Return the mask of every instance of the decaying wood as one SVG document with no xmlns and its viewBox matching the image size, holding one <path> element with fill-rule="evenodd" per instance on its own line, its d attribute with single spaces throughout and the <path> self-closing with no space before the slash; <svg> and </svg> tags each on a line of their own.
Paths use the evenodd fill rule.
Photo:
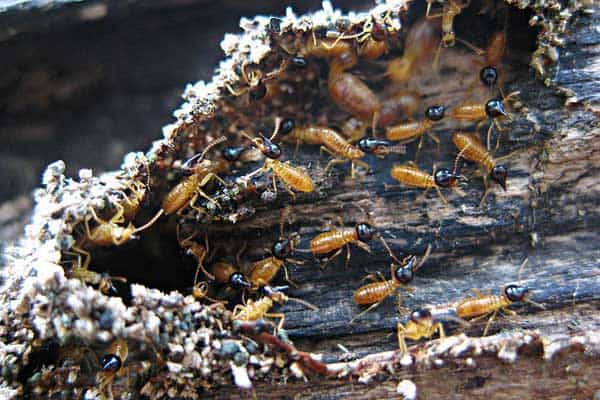
<svg viewBox="0 0 600 400">
<path fill-rule="evenodd" d="M 507 365 L 494 353 L 472 354 L 473 366 L 451 357 L 439 366 L 419 364 L 415 367 L 385 371 L 362 386 L 358 375 L 337 380 L 309 375 L 309 382 L 291 381 L 286 386 L 264 383 L 255 386 L 258 398 L 379 398 L 397 396 L 397 384 L 405 378 L 417 384 L 419 398 L 591 398 L 600 388 L 597 356 L 600 327 L 600 275 L 597 233 L 600 223 L 598 171 L 600 164 L 600 129 L 598 125 L 599 57 L 600 33 L 594 29 L 600 22 L 599 14 L 579 16 L 562 51 L 557 82 L 564 94 L 543 86 L 527 68 L 528 54 L 517 45 L 507 69 L 510 80 L 506 92 L 518 90 L 524 107 L 510 131 L 502 135 L 501 154 L 516 153 L 506 162 L 511 170 L 506 194 L 495 186 L 483 208 L 478 206 L 483 189 L 480 179 L 473 177 L 464 188 L 465 196 L 448 193 L 450 204 L 446 207 L 432 191 L 424 201 L 419 190 L 385 190 L 382 183 L 392 183 L 389 168 L 403 157 L 390 157 L 384 161 L 369 159 L 373 171 L 365 177 L 351 180 L 345 166 L 326 176 L 318 170 L 327 162 L 315 149 L 303 150 L 294 163 L 308 166 L 320 184 L 320 192 L 289 204 L 284 200 L 261 210 L 251 219 L 238 225 L 217 225 L 210 228 L 211 237 L 233 236 L 233 243 L 248 241 L 249 257 L 263 255 L 262 249 L 279 237 L 280 210 L 289 206 L 290 221 L 285 230 L 302 235 L 301 249 L 307 249 L 309 239 L 322 231 L 324 223 L 341 216 L 347 226 L 370 218 L 398 254 L 421 254 L 430 243 L 433 247 L 432 256 L 418 273 L 412 294 L 399 290 L 403 307 L 410 310 L 430 304 L 448 303 L 469 295 L 470 289 L 498 291 L 506 283 L 520 281 L 533 289 L 533 300 L 546 306 L 546 311 L 522 304 L 515 307 L 518 317 L 500 316 L 492 326 L 493 340 L 501 341 L 503 332 L 517 341 L 525 335 L 535 338 L 523 346 L 515 362 Z M 312 257 L 297 254 L 306 264 L 290 267 L 292 279 L 299 285 L 288 293 L 319 306 L 317 313 L 290 303 L 277 310 L 286 313 L 285 328 L 299 349 L 320 354 L 329 364 L 396 349 L 395 323 L 406 321 L 406 313 L 399 313 L 394 296 L 349 327 L 348 321 L 361 310 L 352 302 L 352 294 L 369 270 L 388 274 L 389 260 L 380 243 L 372 242 L 373 255 L 353 247 L 350 267 L 345 270 L 342 256 L 322 271 Z M 128 271 L 130 280 L 167 290 L 184 286 L 183 276 L 194 276 L 191 262 L 180 257 L 174 240 L 151 250 L 153 242 L 162 238 L 155 230 L 143 240 L 109 252 L 100 251 L 93 257 L 99 265 L 109 256 L 115 259 L 111 267 L 116 275 L 128 268 L 131 258 L 145 264 L 144 270 Z M 431 159 L 449 166 L 456 154 L 449 139 L 452 125 L 435 130 L 443 139 L 439 154 L 431 142 L 419 158 L 429 167 Z M 453 102 L 465 95 L 458 80 L 425 84 L 424 94 L 442 102 Z M 550 360 L 544 360 L 543 349 L 548 338 L 564 338 L 563 350 Z M 462 332 L 475 338 L 482 333 L 485 320 L 464 331 L 450 325 L 448 334 Z M 592 337 L 588 354 L 565 338 Z M 214 394 L 214 398 L 250 396 L 235 389 L 221 389 Z M 448 339 L 414 347 L 414 355 L 456 339 Z M 173 265 L 174 274 L 158 274 L 165 265 Z M 529 263 L 518 277 L 518 267 L 526 257 Z M 471 176 L 475 169 L 467 165 L 463 173 Z M 351 354 L 341 351 L 338 344 L 345 346 Z M 356 203 L 369 212 L 366 216 Z M 512 31 L 514 41 L 520 33 Z"/>
</svg>

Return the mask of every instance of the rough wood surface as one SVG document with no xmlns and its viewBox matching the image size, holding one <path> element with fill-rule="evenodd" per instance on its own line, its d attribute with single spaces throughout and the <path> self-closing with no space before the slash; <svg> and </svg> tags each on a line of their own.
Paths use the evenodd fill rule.
<svg viewBox="0 0 600 400">
<path fill-rule="evenodd" d="M 534 290 L 533 300 L 546 305 L 546 312 L 527 306 L 517 306 L 518 317 L 499 317 L 491 330 L 538 329 L 544 334 L 568 334 L 599 331 L 600 275 L 597 241 L 600 216 L 598 208 L 600 153 L 598 118 L 598 99 L 600 33 L 595 28 L 600 22 L 598 14 L 578 17 L 562 53 L 557 83 L 567 89 L 569 108 L 564 108 L 565 98 L 535 80 L 527 67 L 526 53 L 511 54 L 509 91 L 521 90 L 520 100 L 528 108 L 527 118 L 519 118 L 502 140 L 501 154 L 517 153 L 507 161 L 511 171 L 506 194 L 495 187 L 483 208 L 478 207 L 483 188 L 480 179 L 471 178 L 463 197 L 448 193 L 450 205 L 446 207 L 432 191 L 425 201 L 414 202 L 421 190 L 384 190 L 383 183 L 393 183 L 388 170 L 399 158 L 391 157 L 384 161 L 369 160 L 374 172 L 358 180 L 349 179 L 346 167 L 336 169 L 331 177 L 321 177 L 322 191 L 319 195 L 302 197 L 291 207 L 292 223 L 285 228 L 302 234 L 301 248 L 307 249 L 308 239 L 323 230 L 323 224 L 341 215 L 348 226 L 366 218 L 353 204 L 360 201 L 396 252 L 420 255 L 430 243 L 434 252 L 412 284 L 416 290 L 411 295 L 400 289 L 406 309 L 450 302 L 469 295 L 470 288 L 497 292 L 503 284 L 519 280 L 517 268 L 526 257 L 530 260 L 520 280 Z M 506 366 L 493 357 L 479 357 L 477 370 L 462 369 L 451 365 L 431 370 L 403 371 L 392 379 L 358 387 L 356 381 L 344 382 L 313 378 L 309 383 L 290 382 L 284 387 L 264 384 L 255 388 L 259 398 L 366 398 L 393 397 L 399 381 L 406 378 L 416 382 L 421 398 L 449 398 L 448 391 L 456 392 L 456 398 L 535 398 L 590 398 L 598 389 L 598 364 L 590 355 L 573 352 L 547 363 L 534 351 L 524 354 L 515 365 Z M 407 317 L 398 313 L 393 297 L 350 327 L 347 322 L 361 310 L 351 302 L 352 293 L 368 270 L 388 274 L 389 261 L 380 244 L 373 242 L 373 255 L 353 247 L 350 268 L 344 269 L 342 256 L 322 271 L 312 258 L 301 255 L 306 265 L 290 267 L 292 279 L 300 285 L 289 294 L 319 305 L 320 312 L 311 312 L 291 303 L 280 308 L 286 315 L 285 329 L 300 349 L 322 353 L 326 362 L 396 349 L 394 326 Z M 234 227 L 236 241 L 249 237 L 250 257 L 260 255 L 263 247 L 277 238 L 280 213 L 260 210 L 253 220 Z M 122 253 L 138 261 L 151 260 L 156 266 L 173 265 L 193 274 L 193 267 L 189 261 L 173 262 L 173 254 L 177 254 L 176 243 L 172 243 L 172 251 L 148 252 L 150 240 L 126 246 Z M 439 154 L 430 142 L 419 159 L 450 163 L 456 153 L 449 140 L 450 124 L 436 131 L 444 140 Z M 435 83 L 426 87 L 429 98 L 455 100 L 465 92 L 453 86 L 441 95 Z M 168 289 L 182 286 L 176 275 L 161 276 L 160 282 L 133 274 L 141 282 Z M 317 166 L 325 164 L 315 148 L 302 153 L 297 163 L 312 166 L 310 171 L 319 174 Z M 483 331 L 484 320 L 464 332 L 475 337 Z M 217 391 L 215 398 L 239 396 L 237 389 Z M 230 234 L 232 227 L 213 227 L 212 235 Z M 339 342 L 352 352 L 346 355 L 336 346 Z M 116 272 L 128 265 L 124 258 L 122 266 L 114 265 Z M 475 170 L 467 165 L 465 173 L 470 174 Z"/>
</svg>

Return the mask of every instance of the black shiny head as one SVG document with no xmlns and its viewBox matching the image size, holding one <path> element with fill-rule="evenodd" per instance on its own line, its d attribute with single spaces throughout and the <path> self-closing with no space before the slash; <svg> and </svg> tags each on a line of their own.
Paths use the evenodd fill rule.
<svg viewBox="0 0 600 400">
<path fill-rule="evenodd" d="M 399 282 L 405 284 L 411 282 L 414 276 L 413 272 L 415 267 L 416 260 L 416 256 L 411 256 L 408 261 L 408 262 L 402 265 L 398 265 L 394 271 L 394 279 Z"/>
<path fill-rule="evenodd" d="M 365 137 L 358 142 L 358 146 L 363 152 L 372 154 L 377 152 L 383 147 L 387 147 L 392 144 L 386 140 L 376 139 Z"/>
<path fill-rule="evenodd" d="M 256 101 L 262 100 L 266 95 L 267 93 L 267 88 L 265 84 L 261 82 L 254 86 L 250 88 L 249 93 L 251 100 Z"/>
<path fill-rule="evenodd" d="M 441 105 L 435 105 L 428 107 L 425 112 L 425 117 L 431 121 L 439 121 L 444 118 L 445 111 L 445 107 Z"/>
<path fill-rule="evenodd" d="M 505 110 L 504 105 L 502 99 L 495 98 L 488 101 L 485 106 L 486 115 L 491 119 L 496 118 L 502 116 L 506 116 L 508 115 Z"/>
<path fill-rule="evenodd" d="M 274 257 L 283 261 L 286 257 L 290 256 L 293 251 L 293 244 L 291 240 L 287 239 L 282 239 L 275 242 L 272 247 L 271 252 Z"/>
<path fill-rule="evenodd" d="M 368 224 L 364 223 L 361 223 L 356 226 L 356 231 L 358 240 L 363 241 L 363 242 L 371 240 L 376 233 L 377 235 L 377 229 Z"/>
<path fill-rule="evenodd" d="M 262 139 L 262 145 L 259 146 L 262 153 L 267 157 L 271 159 L 278 159 L 282 155 L 282 151 L 280 147 L 269 139 L 262 135 L 260 135 Z"/>
<path fill-rule="evenodd" d="M 240 272 L 235 272 L 230 275 L 229 280 L 229 285 L 235 289 L 251 288 L 251 284 L 245 276 L 245 275 Z"/>
<path fill-rule="evenodd" d="M 222 155 L 224 159 L 230 162 L 238 161 L 241 155 L 247 148 L 244 146 L 240 146 L 238 147 L 226 147 L 222 149 Z"/>
<path fill-rule="evenodd" d="M 272 17 L 269 22 L 268 29 L 270 33 L 276 33 L 276 34 L 281 32 L 281 26 L 282 20 L 279 18 Z"/>
<path fill-rule="evenodd" d="M 122 363 L 121 359 L 117 356 L 113 354 L 107 354 L 109 355 L 105 355 L 101 360 L 101 363 L 102 371 L 107 372 L 116 372 L 121 368 L 122 364 Z"/>
<path fill-rule="evenodd" d="M 487 67 L 483 67 L 480 71 L 480 79 L 483 84 L 488 86 L 492 86 L 496 84 L 498 76 L 498 74 L 496 68 L 492 66 L 485 66 Z"/>
<path fill-rule="evenodd" d="M 529 293 L 529 289 L 525 287 L 518 285 L 513 284 L 507 285 L 504 289 L 504 293 L 507 299 L 508 299 L 512 302 L 520 301 L 524 300 L 525 296 Z"/>
<path fill-rule="evenodd" d="M 505 165 L 496 165 L 492 170 L 490 174 L 491 178 L 500 185 L 503 189 L 504 190 L 506 190 L 506 183 L 508 171 Z"/>
<path fill-rule="evenodd" d="M 443 187 L 447 188 L 451 187 L 456 186 L 459 176 L 455 174 L 446 168 L 441 168 L 436 170 L 434 178 L 435 182 L 439 187 Z"/>
<path fill-rule="evenodd" d="M 295 127 L 295 123 L 293 119 L 287 118 L 281 121 L 279 128 L 279 133 L 284 136 L 289 134 L 293 131 Z"/>
<path fill-rule="evenodd" d="M 291 61 L 291 66 L 296 69 L 302 69 L 306 68 L 308 64 L 306 59 L 303 57 L 293 57 L 289 60 Z"/>
<path fill-rule="evenodd" d="M 410 320 L 416 323 L 420 323 L 425 319 L 431 318 L 432 317 L 431 312 L 427 309 L 418 309 L 420 310 L 413 311 L 410 316 Z"/>
</svg>

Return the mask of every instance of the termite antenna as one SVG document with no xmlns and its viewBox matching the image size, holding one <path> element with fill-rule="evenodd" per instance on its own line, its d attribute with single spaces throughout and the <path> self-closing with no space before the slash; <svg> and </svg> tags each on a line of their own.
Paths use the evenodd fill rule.
<svg viewBox="0 0 600 400">
<path fill-rule="evenodd" d="M 162 215 L 164 213 L 164 209 L 161 208 L 153 218 L 145 224 L 137 228 L 133 231 L 134 234 L 144 230 L 148 228 L 154 224 Z"/>
<path fill-rule="evenodd" d="M 189 168 L 192 163 L 202 161 L 206 155 L 212 148 L 228 139 L 224 136 L 222 136 L 212 141 L 207 144 L 205 149 L 202 152 L 195 155 L 186 161 L 182 166 L 184 168 Z"/>
</svg>

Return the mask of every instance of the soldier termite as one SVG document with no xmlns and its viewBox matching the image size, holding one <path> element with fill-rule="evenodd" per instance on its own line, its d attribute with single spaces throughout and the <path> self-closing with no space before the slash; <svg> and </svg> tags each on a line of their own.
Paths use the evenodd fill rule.
<svg viewBox="0 0 600 400">
<path fill-rule="evenodd" d="M 492 120 L 487 132 L 487 138 L 486 142 L 488 151 L 491 149 L 491 132 L 494 125 L 500 131 L 505 130 L 499 125 L 498 118 L 504 118 L 511 122 L 513 120 L 505 108 L 507 105 L 507 100 L 511 97 L 517 96 L 520 92 L 512 92 L 503 99 L 495 98 L 491 99 L 484 103 L 472 101 L 466 101 L 450 110 L 450 118 L 460 121 L 470 121 L 475 122 L 479 121 L 478 126 L 483 123 L 488 119 Z M 498 137 L 496 148 L 499 148 L 499 139 Z"/>
<path fill-rule="evenodd" d="M 391 172 L 392 178 L 407 186 L 425 189 L 424 196 L 430 188 L 434 188 L 437 192 L 443 202 L 447 205 L 447 201 L 440 189 L 441 187 L 450 188 L 455 188 L 460 180 L 467 180 L 464 176 L 456 174 L 456 171 L 452 172 L 446 168 L 434 169 L 431 175 L 420 169 L 413 162 L 403 165 L 393 165 Z M 386 185 L 387 190 L 392 185 Z"/>
<path fill-rule="evenodd" d="M 436 122 L 438 122 L 444 118 L 446 108 L 441 105 L 434 105 L 428 107 L 425 112 L 426 119 L 420 121 L 406 122 L 386 128 L 386 138 L 390 140 L 407 142 L 420 137 L 420 140 L 417 149 L 416 154 L 418 154 L 422 146 L 425 133 L 434 140 L 439 148 L 440 141 L 435 134 L 430 131 Z"/>
<path fill-rule="evenodd" d="M 265 75 L 264 76 L 258 65 L 250 66 L 250 71 L 248 71 L 249 65 L 247 62 L 241 66 L 241 71 L 242 77 L 247 85 L 246 87 L 240 90 L 235 90 L 230 84 L 226 84 L 227 88 L 232 95 L 239 97 L 247 92 L 249 100 L 254 102 L 269 99 L 276 89 L 267 84 L 266 82 L 277 77 L 280 73 L 286 69 L 289 63 L 288 61 L 284 61 L 277 70 L 271 72 Z"/>
<path fill-rule="evenodd" d="M 502 97 L 504 96 L 501 86 L 498 83 L 498 73 L 497 69 L 501 62 L 505 52 L 507 39 L 505 31 L 500 31 L 495 33 L 494 33 L 485 51 L 485 59 L 487 64 L 480 71 L 479 77 L 482 83 L 490 88 L 498 84 L 499 91 Z"/>
<path fill-rule="evenodd" d="M 403 325 L 400 323 L 397 324 L 397 333 L 399 349 L 403 353 L 407 353 L 408 349 L 406 344 L 405 339 L 416 340 L 423 338 L 429 338 L 438 333 L 441 338 L 445 337 L 445 334 L 442 323 L 437 319 L 432 316 L 431 312 L 427 309 L 421 309 L 412 312 L 408 321 Z"/>
<path fill-rule="evenodd" d="M 102 357 L 100 364 L 101 364 L 101 371 L 97 373 L 96 379 L 99 385 L 99 392 L 102 393 L 107 389 L 109 394 L 109 398 L 113 398 L 112 391 L 112 383 L 116 376 L 127 376 L 127 381 L 129 384 L 129 370 L 124 364 L 128 356 L 128 346 L 126 341 L 122 339 L 116 339 L 111 344 L 106 355 Z"/>
<path fill-rule="evenodd" d="M 407 257 L 398 265 L 391 263 L 390 270 L 391 280 L 386 280 L 381 273 L 378 273 L 380 280 L 363 286 L 355 290 L 353 296 L 354 302 L 359 305 L 370 305 L 369 307 L 350 320 L 350 324 L 365 314 L 371 311 L 379 305 L 398 288 L 402 287 L 406 290 L 412 291 L 413 289 L 405 285 L 412 281 L 414 274 L 424 263 L 427 259 L 431 251 L 431 245 L 429 245 L 420 262 L 417 264 L 417 257 L 412 255 Z"/>
<path fill-rule="evenodd" d="M 373 154 L 379 158 L 383 158 L 387 155 L 392 153 L 401 154 L 406 154 L 406 146 L 402 144 L 394 144 L 386 140 L 377 139 L 371 138 L 362 138 L 358 143 L 358 148 L 364 152 L 369 154 Z"/>
<path fill-rule="evenodd" d="M 288 188 L 303 192 L 311 192 L 315 190 L 315 186 L 311 178 L 303 171 L 298 168 L 293 166 L 288 163 L 284 163 L 278 160 L 282 153 L 280 146 L 272 142 L 278 133 L 280 124 L 278 120 L 275 130 L 272 136 L 268 138 L 259 133 L 260 138 L 252 138 L 244 132 L 240 133 L 252 142 L 266 157 L 263 167 L 241 178 L 247 180 L 255 175 L 267 172 L 271 169 L 272 173 L 273 187 L 275 192 L 277 192 L 275 177 L 279 178 L 285 185 L 291 195 L 295 200 L 295 194 Z"/>
<path fill-rule="evenodd" d="M 273 288 L 269 286 L 262 287 L 263 297 L 255 301 L 248 299 L 245 305 L 239 304 L 234 307 L 232 317 L 234 320 L 249 321 L 255 321 L 264 317 L 275 318 L 280 318 L 277 328 L 279 331 L 284 325 L 285 315 L 281 313 L 269 313 L 270 309 L 277 303 L 282 304 L 288 301 L 293 301 L 301 304 L 315 311 L 319 311 L 317 307 L 303 300 L 285 295 L 282 291 L 288 287 L 279 287 Z"/>
<path fill-rule="evenodd" d="M 481 143 L 476 135 L 463 132 L 456 132 L 453 136 L 453 141 L 459 152 L 457 160 L 461 157 L 478 164 L 485 170 L 484 179 L 485 192 L 479 204 L 482 205 L 489 191 L 487 180 L 487 175 L 496 182 L 505 190 L 508 171 L 507 166 L 497 163 L 502 158 L 494 159 Z"/>
<path fill-rule="evenodd" d="M 403 84 L 407 82 L 414 77 L 415 71 L 419 63 L 426 58 L 437 48 L 439 40 L 438 29 L 431 23 L 424 19 L 417 22 L 410 28 L 405 41 L 405 47 L 403 55 L 392 60 L 388 63 L 386 75 L 395 83 Z"/>
<path fill-rule="evenodd" d="M 252 285 L 246 276 L 240 272 L 238 268 L 229 263 L 223 262 L 216 262 L 211 265 L 210 269 L 215 278 L 215 282 L 216 281 L 220 283 L 225 284 L 235 289 L 250 289 Z"/>
<path fill-rule="evenodd" d="M 501 295 L 491 295 L 493 294 L 484 295 L 475 289 L 472 289 L 476 296 L 472 298 L 469 298 L 456 302 L 450 306 L 459 318 L 474 318 L 469 321 L 473 322 L 479 319 L 490 315 L 483 332 L 485 337 L 491 324 L 499 311 L 503 312 L 507 314 L 515 315 L 517 313 L 506 308 L 515 302 L 526 302 L 544 310 L 546 308 L 542 305 L 537 303 L 527 298 L 530 293 L 530 289 L 518 284 L 510 284 L 503 287 Z M 525 259 L 519 268 L 519 272 L 524 268 L 527 263 L 528 259 Z"/>
</svg>

